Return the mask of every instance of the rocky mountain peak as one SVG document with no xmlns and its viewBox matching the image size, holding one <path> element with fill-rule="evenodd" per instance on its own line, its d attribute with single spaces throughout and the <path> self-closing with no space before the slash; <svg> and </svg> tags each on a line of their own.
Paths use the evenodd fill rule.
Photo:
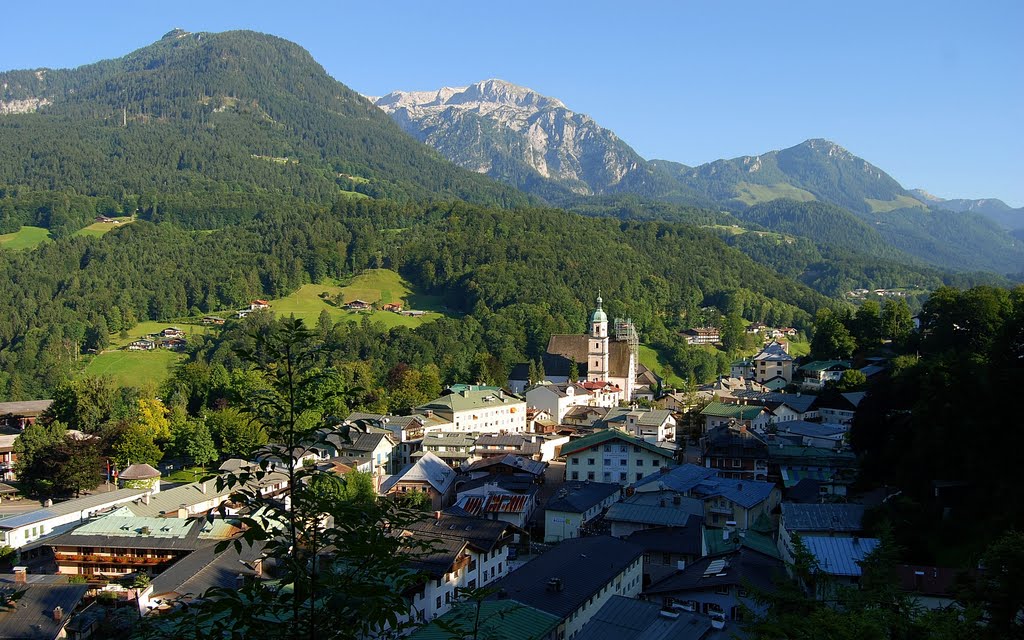
<svg viewBox="0 0 1024 640">
<path fill-rule="evenodd" d="M 820 138 L 814 138 L 806 141 L 800 145 L 815 152 L 832 158 L 845 159 L 854 158 L 853 154 L 843 147 L 829 140 Z"/>
<path fill-rule="evenodd" d="M 565 105 L 557 99 L 546 97 L 533 90 L 498 79 L 489 79 L 464 87 L 444 87 L 438 90 L 424 91 L 396 91 L 379 98 L 370 98 L 378 107 L 391 114 L 404 108 L 410 112 L 424 115 L 452 108 L 460 110 L 471 110 L 483 114 L 498 110 L 512 110 L 520 116 L 527 116 L 549 108 L 565 109 Z"/>
</svg>

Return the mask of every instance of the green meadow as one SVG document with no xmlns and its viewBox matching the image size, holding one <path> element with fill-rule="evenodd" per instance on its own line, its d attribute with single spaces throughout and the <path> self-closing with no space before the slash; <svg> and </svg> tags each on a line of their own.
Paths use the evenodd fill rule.
<svg viewBox="0 0 1024 640">
<path fill-rule="evenodd" d="M 49 231 L 44 228 L 29 226 L 23 226 L 17 232 L 0 235 L 0 247 L 7 249 L 16 250 L 31 249 L 49 240 Z"/>
</svg>

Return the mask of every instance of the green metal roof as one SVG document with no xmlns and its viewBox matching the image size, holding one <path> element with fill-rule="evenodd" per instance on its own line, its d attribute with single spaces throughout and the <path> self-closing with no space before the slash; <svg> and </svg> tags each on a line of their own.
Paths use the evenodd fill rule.
<svg viewBox="0 0 1024 640">
<path fill-rule="evenodd" d="M 485 388 L 475 387 L 461 390 L 435 399 L 424 405 L 417 407 L 417 411 L 430 410 L 445 412 L 446 411 L 455 412 L 514 406 L 525 403 L 524 399 L 500 390 L 489 390 Z"/>
<path fill-rule="evenodd" d="M 731 552 L 743 546 L 773 558 L 780 558 L 779 552 L 775 543 L 770 536 L 751 530 L 745 532 L 735 531 L 731 532 L 729 539 L 725 540 L 721 531 L 716 529 L 707 529 L 705 538 L 709 556 L 717 555 Z"/>
<path fill-rule="evenodd" d="M 465 632 L 455 637 L 476 637 L 491 640 L 535 640 L 546 636 L 560 624 L 561 618 L 508 599 L 501 601 L 485 601 L 480 603 L 479 628 L 476 634 L 473 633 L 474 620 L 477 619 L 476 603 L 465 603 L 458 605 L 438 619 Z M 436 621 L 419 629 L 410 636 L 410 640 L 450 640 L 453 636 L 452 632 L 441 628 Z"/>
<path fill-rule="evenodd" d="M 665 448 L 655 445 L 643 439 L 635 437 L 617 429 L 606 429 L 572 441 L 562 446 L 561 455 L 566 455 L 596 446 L 612 440 L 621 440 L 625 442 L 664 456 L 668 458 L 674 458 L 674 452 Z"/>
<path fill-rule="evenodd" d="M 707 405 L 703 411 L 702 409 L 701 415 L 708 416 L 739 419 L 744 420 L 753 420 L 766 409 L 761 406 L 740 405 L 712 402 Z"/>
<path fill-rule="evenodd" d="M 824 361 L 814 361 L 800 367 L 800 371 L 811 372 L 818 372 L 827 370 L 835 366 L 842 366 L 848 369 L 852 367 L 852 363 L 850 361 L 840 360 L 828 360 Z"/>
<path fill-rule="evenodd" d="M 125 537 L 134 537 L 141 536 L 159 538 L 181 538 L 186 536 L 191 532 L 196 521 L 184 518 L 139 517 L 135 516 L 125 517 L 119 512 L 87 523 L 73 530 L 75 535 L 103 535 Z"/>
</svg>

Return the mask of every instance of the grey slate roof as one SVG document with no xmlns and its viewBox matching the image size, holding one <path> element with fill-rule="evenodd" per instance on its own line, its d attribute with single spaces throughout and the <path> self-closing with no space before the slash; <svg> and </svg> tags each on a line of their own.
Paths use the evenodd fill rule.
<svg viewBox="0 0 1024 640">
<path fill-rule="evenodd" d="M 28 585 L 3 584 L 2 587 L 14 587 L 23 592 L 15 607 L 8 609 L 0 609 L 0 638 L 24 640 L 52 640 L 69 621 L 72 613 L 89 589 L 88 585 L 71 585 L 65 584 L 32 583 Z M 60 623 L 54 620 L 52 612 L 59 605 L 65 614 Z"/>
<path fill-rule="evenodd" d="M 563 484 L 562 489 L 552 497 L 546 506 L 546 510 L 573 513 L 584 513 L 610 496 L 620 494 L 622 489 L 621 485 L 614 483 L 609 483 L 570 481 Z"/>
<path fill-rule="evenodd" d="M 785 573 L 784 564 L 779 560 L 746 547 L 742 547 L 736 551 L 724 556 L 709 556 L 695 562 L 684 569 L 657 582 L 644 589 L 644 594 L 662 594 L 685 593 L 691 591 L 701 591 L 721 586 L 742 586 L 746 583 L 767 590 L 774 590 L 774 577 Z M 713 566 L 719 568 L 713 572 L 709 571 Z"/>
<path fill-rule="evenodd" d="M 611 408 L 603 420 L 604 423 L 627 424 L 627 416 L 631 413 L 637 414 L 636 424 L 643 426 L 657 427 L 664 423 L 670 417 L 672 417 L 672 411 L 665 409 L 644 411 L 625 408 Z"/>
<path fill-rule="evenodd" d="M 234 587 L 238 574 L 255 575 L 255 571 L 251 567 L 252 563 L 262 555 L 264 543 L 258 542 L 251 546 L 243 541 L 240 552 L 235 551 L 234 545 L 230 545 L 222 552 L 216 553 L 216 544 L 206 545 L 179 560 L 152 580 L 153 594 L 158 595 L 173 593 L 182 596 L 189 594 L 199 596 L 212 587 Z"/>
<path fill-rule="evenodd" d="M 822 438 L 833 438 L 841 435 L 847 432 L 847 429 L 838 425 L 817 423 L 800 420 L 777 423 L 777 427 L 780 432 L 791 433 L 795 435 Z"/>
<path fill-rule="evenodd" d="M 217 488 L 217 479 L 211 479 L 204 483 L 200 481 L 183 485 L 155 493 L 150 498 L 149 505 L 139 500 L 128 506 L 135 515 L 147 517 L 156 517 L 168 514 L 175 514 L 182 503 L 188 506 L 196 505 L 218 497 L 222 501 L 226 500 L 230 494 L 241 490 L 241 486 Z M 270 472 L 262 480 L 250 482 L 251 486 L 264 486 L 278 482 L 287 480 L 287 475 L 280 472 Z"/>
<path fill-rule="evenodd" d="M 691 464 L 685 464 L 663 473 L 654 474 L 636 482 L 634 486 L 638 488 L 655 483 L 657 487 L 691 494 L 695 497 L 705 499 L 711 497 L 720 496 L 728 499 L 744 508 L 751 508 L 769 498 L 774 487 L 773 483 L 750 480 L 720 477 L 718 470 Z"/>
<path fill-rule="evenodd" d="M 879 540 L 874 538 L 831 537 L 821 536 L 802 536 L 802 540 L 810 553 L 815 557 L 819 570 L 827 574 L 835 576 L 859 576 L 863 573 L 858 563 L 879 546 Z"/>
<path fill-rule="evenodd" d="M 507 522 L 496 520 L 490 520 L 474 517 L 441 514 L 440 517 L 425 518 L 417 522 L 404 525 L 404 530 L 425 536 L 429 539 L 438 539 L 463 541 L 482 551 L 489 551 L 495 547 L 507 533 L 520 530 Z"/>
<path fill-rule="evenodd" d="M 768 392 L 762 392 L 741 390 L 735 392 L 735 396 L 746 400 L 752 404 L 774 407 L 781 405 L 785 405 L 799 413 L 805 413 L 816 406 L 817 396 L 808 394 L 796 393 L 786 393 L 774 391 Z"/>
<path fill-rule="evenodd" d="M 865 512 L 865 506 L 857 504 L 805 504 L 783 503 L 781 507 L 783 520 L 787 529 L 792 532 L 856 532 L 862 530 L 862 519 Z"/>
<path fill-rule="evenodd" d="M 642 546 L 646 552 L 661 553 L 679 553 L 697 556 L 702 555 L 702 529 L 700 525 L 683 527 L 675 526 L 651 528 L 637 531 L 625 537 L 625 540 Z"/>
<path fill-rule="evenodd" d="M 702 501 L 689 497 L 664 495 L 665 491 L 655 493 L 637 493 L 626 500 L 610 506 L 605 516 L 605 520 L 643 524 L 654 526 L 683 526 L 694 523 L 693 518 L 703 519 L 704 506 Z M 678 497 L 680 504 L 674 504 L 674 497 Z"/>
<path fill-rule="evenodd" d="M 642 557 L 643 549 L 638 545 L 607 536 L 567 539 L 490 586 L 500 594 L 505 594 L 510 599 L 563 618 L 568 616 L 632 563 Z M 558 591 L 548 590 L 548 580 L 555 577 L 562 581 L 562 589 Z"/>
<path fill-rule="evenodd" d="M 454 470 L 438 456 L 430 452 L 424 452 L 422 456 L 414 463 L 408 465 L 398 474 L 388 477 L 382 485 L 380 491 L 384 494 L 399 482 L 426 482 L 441 494 L 445 494 L 454 481 L 456 475 Z"/>
<path fill-rule="evenodd" d="M 519 469 L 523 473 L 539 476 L 543 474 L 548 465 L 544 462 L 534 460 L 510 453 L 503 456 L 497 456 L 475 462 L 466 468 L 466 472 L 486 471 L 492 467 L 499 465 L 505 465 Z"/>
<path fill-rule="evenodd" d="M 107 503 L 118 501 L 124 502 L 142 495 L 147 490 L 135 489 L 119 489 L 114 491 L 95 494 L 57 503 L 50 507 L 43 508 L 0 519 L 0 529 L 15 529 L 25 525 L 31 525 L 48 519 L 81 511 L 86 511 Z"/>
<path fill-rule="evenodd" d="M 46 400 L 37 400 L 6 402 L 0 403 L 0 416 L 31 416 L 41 414 L 52 405 L 53 401 L 51 398 Z"/>
<path fill-rule="evenodd" d="M 162 475 L 158 470 L 148 464 L 132 464 L 119 473 L 118 477 L 122 480 L 133 480 L 158 478 Z"/>
<path fill-rule="evenodd" d="M 710 619 L 701 615 L 680 610 L 678 617 L 668 618 L 661 615 L 661 606 L 653 602 L 644 601 L 617 595 L 613 595 L 580 631 L 576 636 L 576 640 L 701 640 L 711 629 Z"/>
</svg>

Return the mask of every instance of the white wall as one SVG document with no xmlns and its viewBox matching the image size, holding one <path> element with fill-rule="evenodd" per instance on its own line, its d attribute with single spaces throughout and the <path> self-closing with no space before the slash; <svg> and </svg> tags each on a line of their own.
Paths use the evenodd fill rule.
<svg viewBox="0 0 1024 640">
<path fill-rule="evenodd" d="M 613 595 L 636 598 L 642 589 L 643 575 L 643 557 L 639 556 L 619 574 L 607 583 L 591 598 L 575 611 L 567 617 L 564 623 L 564 638 L 569 639 L 574 638 L 582 628 Z"/>
</svg>

